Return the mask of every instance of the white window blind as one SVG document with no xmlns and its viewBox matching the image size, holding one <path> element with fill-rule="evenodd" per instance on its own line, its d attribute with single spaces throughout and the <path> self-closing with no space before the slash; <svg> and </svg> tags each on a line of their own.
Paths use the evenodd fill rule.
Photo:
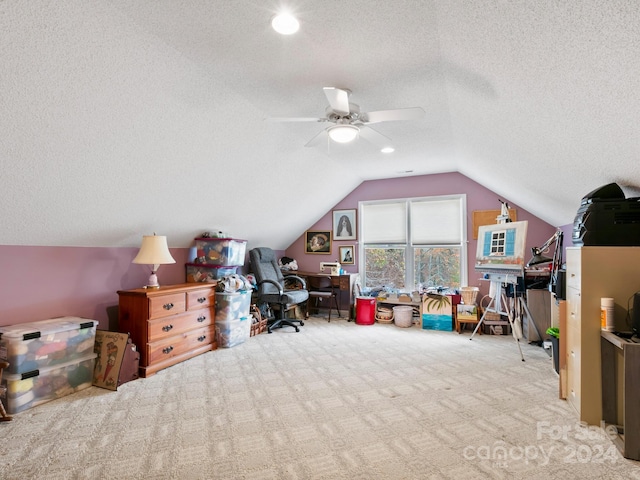
<svg viewBox="0 0 640 480">
<path fill-rule="evenodd" d="M 442 245 L 455 244 L 459 245 L 462 240 L 461 209 L 461 198 L 452 198 L 451 199 L 420 201 L 413 201 L 410 203 L 411 213 L 411 243 L 414 245 L 421 245 L 438 244 Z"/>
<path fill-rule="evenodd" d="M 406 243 L 407 239 L 407 228 L 406 201 L 380 204 L 367 204 L 362 206 L 362 223 L 363 237 L 367 243 L 387 244 Z"/>
</svg>

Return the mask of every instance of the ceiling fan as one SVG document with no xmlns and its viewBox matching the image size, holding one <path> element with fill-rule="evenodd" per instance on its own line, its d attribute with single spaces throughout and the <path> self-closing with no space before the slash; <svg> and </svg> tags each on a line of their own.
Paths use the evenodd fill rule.
<svg viewBox="0 0 640 480">
<path fill-rule="evenodd" d="M 420 107 L 416 107 L 366 112 L 361 112 L 359 106 L 349 102 L 351 90 L 332 87 L 323 87 L 324 92 L 329 104 L 325 112 L 325 117 L 318 118 L 314 117 L 281 117 L 269 118 L 270 121 L 279 122 L 328 122 L 332 124 L 313 137 L 305 146 L 310 147 L 317 145 L 329 138 L 338 143 L 348 143 L 358 138 L 363 138 L 382 150 L 389 147 L 393 151 L 390 139 L 369 126 L 370 124 L 393 121 L 414 120 L 422 118 L 425 114 L 424 110 Z"/>
</svg>

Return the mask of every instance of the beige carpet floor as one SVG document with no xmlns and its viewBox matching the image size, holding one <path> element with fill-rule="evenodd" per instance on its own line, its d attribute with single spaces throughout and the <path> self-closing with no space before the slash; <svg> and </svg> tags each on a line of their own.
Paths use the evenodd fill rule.
<svg viewBox="0 0 640 480">
<path fill-rule="evenodd" d="M 165 370 L 152 377 L 127 383 L 115 392 L 93 387 L 17 414 L 12 422 L 0 424 L 0 478 L 6 480 L 45 479 L 297 479 L 355 480 L 396 479 L 640 479 L 640 463 L 623 459 L 602 430 L 580 426 L 569 404 L 558 399 L 557 380 L 550 358 L 541 347 L 521 343 L 526 362 L 521 361 L 515 341 L 509 336 L 477 336 L 470 342 L 470 332 L 459 334 L 383 325 L 361 326 L 344 320 L 311 318 L 298 334 L 286 329 L 253 337 L 241 345 L 208 353 Z"/>
</svg>

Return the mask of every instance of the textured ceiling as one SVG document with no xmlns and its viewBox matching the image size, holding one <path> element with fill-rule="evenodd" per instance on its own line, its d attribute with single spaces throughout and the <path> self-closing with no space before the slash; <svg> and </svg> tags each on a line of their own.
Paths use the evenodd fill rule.
<svg viewBox="0 0 640 480">
<path fill-rule="evenodd" d="M 195 235 L 207 229 L 220 229 L 250 241 L 283 249 L 364 180 L 399 176 L 459 171 L 552 224 L 571 224 L 581 196 L 602 185 L 616 180 L 630 197 L 640 191 L 638 115 L 640 108 L 640 5 L 627 1 L 436 1 L 396 0 L 388 2 L 358 0 L 288 1 L 288 5 L 300 19 L 301 31 L 285 38 L 272 31 L 268 23 L 281 2 L 236 0 L 92 1 L 8 1 L 0 1 L 0 175 L 1 215 L 0 244 L 107 246 L 138 246 L 142 233 L 168 234 L 170 246 L 188 246 Z M 397 152 L 385 156 L 363 141 L 347 146 L 303 147 L 326 123 L 271 123 L 263 120 L 271 116 L 323 116 L 326 105 L 323 86 L 350 88 L 353 101 L 365 111 L 420 106 L 427 112 L 423 120 L 380 124 L 375 129 L 392 139 Z"/>
</svg>

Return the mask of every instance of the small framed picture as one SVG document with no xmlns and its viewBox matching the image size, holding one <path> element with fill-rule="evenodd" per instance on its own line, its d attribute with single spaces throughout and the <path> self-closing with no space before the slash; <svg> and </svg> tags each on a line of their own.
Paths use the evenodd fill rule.
<svg viewBox="0 0 640 480">
<path fill-rule="evenodd" d="M 356 223 L 356 209 L 349 209 L 347 210 L 333 210 L 333 240 L 357 240 Z"/>
<path fill-rule="evenodd" d="M 305 252 L 311 254 L 331 254 L 331 231 L 306 231 L 305 236 Z"/>
<path fill-rule="evenodd" d="M 353 244 L 348 246 L 339 246 L 339 256 L 341 264 L 354 264 L 354 248 Z"/>
</svg>

